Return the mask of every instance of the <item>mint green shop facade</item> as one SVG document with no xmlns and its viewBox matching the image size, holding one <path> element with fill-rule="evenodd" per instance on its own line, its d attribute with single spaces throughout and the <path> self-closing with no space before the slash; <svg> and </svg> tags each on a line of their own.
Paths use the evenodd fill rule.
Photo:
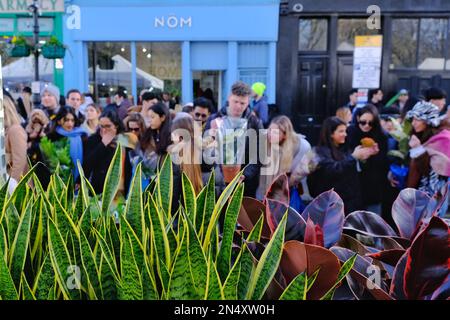
<svg viewBox="0 0 450 320">
<path fill-rule="evenodd" d="M 177 42 L 181 46 L 181 99 L 184 104 L 194 99 L 193 73 L 201 70 L 220 71 L 220 89 L 221 104 L 225 100 L 233 83 L 239 79 L 249 83 L 259 81 L 265 82 L 267 87 L 266 93 L 270 103 L 275 103 L 276 75 L 276 45 L 278 37 L 279 0 L 132 0 L 128 1 L 118 0 L 74 0 L 65 2 L 66 12 L 63 25 L 64 43 L 71 49 L 64 59 L 64 87 L 66 91 L 74 87 L 84 92 L 89 89 L 89 43 L 112 42 L 129 43 L 131 71 L 131 93 L 136 100 L 138 94 L 137 59 L 138 43 Z"/>
</svg>

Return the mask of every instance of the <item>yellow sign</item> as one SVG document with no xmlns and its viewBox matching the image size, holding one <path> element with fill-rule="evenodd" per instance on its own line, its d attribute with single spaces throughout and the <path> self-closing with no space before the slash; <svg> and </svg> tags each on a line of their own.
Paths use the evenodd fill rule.
<svg viewBox="0 0 450 320">
<path fill-rule="evenodd" d="M 355 36 L 355 47 L 381 47 L 382 45 L 382 35 L 377 35 L 373 36 Z"/>
<path fill-rule="evenodd" d="M 34 0 L 0 0 L 0 13 L 19 13 L 28 12 L 28 6 L 32 4 Z M 39 2 L 40 10 L 43 12 L 64 12 L 64 0 L 41 0 Z"/>
</svg>

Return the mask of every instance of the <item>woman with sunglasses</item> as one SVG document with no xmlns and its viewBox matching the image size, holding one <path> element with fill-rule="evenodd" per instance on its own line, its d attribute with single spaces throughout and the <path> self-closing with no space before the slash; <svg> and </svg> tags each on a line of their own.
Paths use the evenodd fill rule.
<svg viewBox="0 0 450 320">
<path fill-rule="evenodd" d="M 348 129 L 348 144 L 351 149 L 363 144 L 364 148 L 372 148 L 374 152 L 371 157 L 365 161 L 361 161 L 359 175 L 361 187 L 361 194 L 364 209 L 381 215 L 382 208 L 382 204 L 384 197 L 383 193 L 388 184 L 387 178 L 387 174 L 389 170 L 389 165 L 387 155 L 388 149 L 387 145 L 388 137 L 381 126 L 378 110 L 375 106 L 369 104 L 356 111 L 356 124 L 352 124 Z M 369 145 L 365 144 L 363 139 L 370 141 Z"/>
<path fill-rule="evenodd" d="M 126 132 L 134 134 L 137 138 L 138 139 L 140 139 L 142 135 L 145 131 L 146 130 L 145 121 L 141 114 L 136 112 L 128 115 L 124 120 L 125 128 Z"/>
<path fill-rule="evenodd" d="M 316 197 L 328 190 L 333 189 L 343 199 L 345 213 L 348 214 L 354 211 L 362 209 L 361 192 L 360 183 L 358 175 L 358 162 L 366 160 L 374 154 L 374 150 L 360 146 L 350 149 L 346 143 L 347 131 L 347 126 L 345 122 L 336 117 L 330 117 L 325 120 L 322 127 L 318 146 L 313 149 L 318 158 L 317 168 L 307 178 L 308 185 L 311 196 Z"/>
<path fill-rule="evenodd" d="M 107 172 L 116 150 L 118 143 L 118 139 L 120 135 L 124 131 L 123 124 L 116 111 L 110 108 L 103 111 L 99 119 L 99 128 L 96 134 L 89 137 L 85 145 L 84 162 L 83 167 L 85 175 L 90 181 L 96 193 L 100 195 L 103 191 L 103 187 Z M 131 163 L 129 153 L 132 150 L 122 145 L 122 157 L 123 161 L 122 170 L 122 175 L 116 199 L 121 196 L 125 197 L 128 193 L 132 172 Z"/>
</svg>

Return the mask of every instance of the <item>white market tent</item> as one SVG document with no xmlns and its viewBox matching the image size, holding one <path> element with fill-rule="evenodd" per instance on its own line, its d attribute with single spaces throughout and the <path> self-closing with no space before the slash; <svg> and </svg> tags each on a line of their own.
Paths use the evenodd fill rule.
<svg viewBox="0 0 450 320">
<path fill-rule="evenodd" d="M 96 76 L 98 84 L 104 84 L 107 86 L 116 86 L 120 85 L 131 88 L 131 71 L 132 67 L 131 63 L 120 55 L 116 55 L 112 57 L 114 64 L 114 69 L 100 69 L 98 65 L 96 67 Z M 30 83 L 34 78 L 34 56 L 29 56 L 18 59 L 2 68 L 3 79 L 5 84 L 11 86 L 22 83 Z M 137 82 L 138 87 L 143 87 L 147 88 L 151 87 L 164 90 L 164 81 L 138 68 L 136 68 Z M 53 82 L 53 77 L 54 61 L 46 59 L 41 56 L 39 57 L 40 81 Z M 92 67 L 88 71 L 92 80 Z"/>
</svg>

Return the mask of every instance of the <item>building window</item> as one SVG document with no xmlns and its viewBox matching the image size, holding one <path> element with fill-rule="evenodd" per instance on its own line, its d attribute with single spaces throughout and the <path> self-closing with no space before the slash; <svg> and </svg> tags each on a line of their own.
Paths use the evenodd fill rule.
<svg viewBox="0 0 450 320">
<path fill-rule="evenodd" d="M 425 19 L 393 19 L 392 26 L 392 51 L 390 68 L 395 69 L 410 68 L 422 70 L 450 70 L 450 53 L 448 49 L 450 39 L 448 39 L 449 29 L 449 24 L 448 19 L 427 18 Z"/>
<path fill-rule="evenodd" d="M 131 62 L 131 42 L 92 42 L 88 43 L 89 65 L 89 83 L 102 105 L 109 103 L 108 99 L 117 90 L 118 86 L 125 87 L 131 97 L 133 64 Z M 147 89 L 170 92 L 174 97 L 181 94 L 181 45 L 177 42 L 138 42 L 136 45 L 136 75 L 137 93 L 139 94 L 143 89 Z M 94 70 L 93 61 L 96 61 Z"/>
<path fill-rule="evenodd" d="M 337 51 L 353 51 L 355 42 L 355 36 L 360 36 L 375 35 L 380 34 L 380 30 L 374 29 L 369 29 L 367 26 L 367 19 L 338 19 L 338 34 Z"/>
<path fill-rule="evenodd" d="M 178 42 L 136 42 L 137 90 L 138 94 L 144 89 L 155 89 L 167 91 L 171 93 L 173 97 L 177 96 L 181 96 L 181 44 Z"/>
<path fill-rule="evenodd" d="M 327 47 L 328 21 L 325 19 L 299 19 L 299 51 L 326 51 Z"/>
<path fill-rule="evenodd" d="M 106 106 L 110 101 L 109 99 L 118 88 L 120 86 L 124 87 L 131 97 L 131 74 L 132 70 L 130 46 L 130 42 L 92 42 L 88 43 L 89 71 L 89 84 L 93 91 L 97 99 L 102 106 Z"/>
<path fill-rule="evenodd" d="M 418 28 L 419 20 L 417 19 L 394 19 L 392 22 L 392 41 L 391 68 L 416 68 L 417 52 Z"/>
<path fill-rule="evenodd" d="M 433 70 L 443 70 L 445 63 L 445 54 L 446 40 L 448 32 L 448 19 L 421 19 L 420 24 L 420 39 L 419 46 L 418 69 Z"/>
</svg>

